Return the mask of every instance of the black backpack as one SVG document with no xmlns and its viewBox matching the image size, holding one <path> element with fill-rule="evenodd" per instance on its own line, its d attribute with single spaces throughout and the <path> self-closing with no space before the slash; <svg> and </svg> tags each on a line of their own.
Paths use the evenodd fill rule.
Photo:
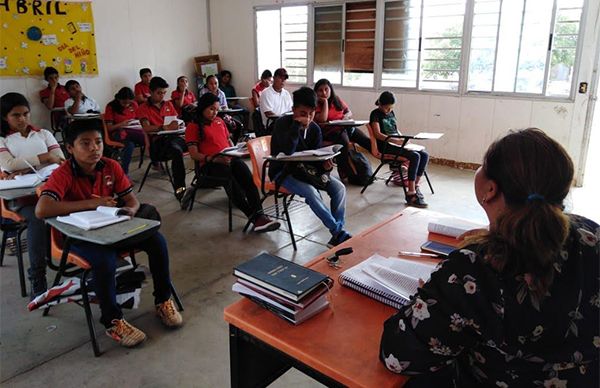
<svg viewBox="0 0 600 388">
<path fill-rule="evenodd" d="M 364 186 L 368 183 L 370 178 L 373 173 L 371 165 L 368 159 L 361 153 L 353 149 L 348 149 L 348 167 L 346 172 L 349 183 L 356 185 Z"/>
</svg>

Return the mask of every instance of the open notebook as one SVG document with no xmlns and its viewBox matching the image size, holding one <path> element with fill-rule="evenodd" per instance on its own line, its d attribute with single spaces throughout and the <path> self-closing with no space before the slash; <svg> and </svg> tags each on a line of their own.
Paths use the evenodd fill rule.
<svg viewBox="0 0 600 388">
<path fill-rule="evenodd" d="M 378 254 L 377 253 L 360 263 L 341 273 L 339 280 L 342 285 L 353 289 L 385 304 L 398 308 L 408 303 L 411 296 L 417 292 L 419 278 L 426 282 L 435 268 L 435 264 L 413 260 L 394 258 L 386 258 Z"/>
<path fill-rule="evenodd" d="M 95 210 L 76 212 L 66 216 L 58 216 L 57 220 L 61 222 L 75 226 L 85 230 L 90 230 L 113 224 L 131 219 L 131 217 L 127 215 L 123 215 L 119 214 L 120 208 L 99 206 Z"/>
</svg>

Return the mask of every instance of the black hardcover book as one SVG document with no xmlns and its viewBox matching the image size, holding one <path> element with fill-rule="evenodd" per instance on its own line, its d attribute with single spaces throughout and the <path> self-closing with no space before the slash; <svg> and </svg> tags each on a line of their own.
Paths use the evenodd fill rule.
<svg viewBox="0 0 600 388">
<path fill-rule="evenodd" d="M 239 265 L 234 268 L 234 275 L 258 285 L 278 294 L 297 302 L 309 293 L 320 284 L 328 280 L 327 276 L 311 269 L 267 253 L 262 253 L 248 261 Z"/>
</svg>

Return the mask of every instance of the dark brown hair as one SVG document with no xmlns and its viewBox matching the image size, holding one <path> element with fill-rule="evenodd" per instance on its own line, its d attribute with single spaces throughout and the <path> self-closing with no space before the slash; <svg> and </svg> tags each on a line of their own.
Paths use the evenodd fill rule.
<svg viewBox="0 0 600 388">
<path fill-rule="evenodd" d="M 530 292 L 540 298 L 546 295 L 554 279 L 554 264 L 567 237 L 569 226 L 568 218 L 563 212 L 563 202 L 569 191 L 573 180 L 574 168 L 570 157 L 562 146 L 536 127 L 511 132 L 491 145 L 484 156 L 482 168 L 486 176 L 497 183 L 499 191 L 503 194 L 506 204 L 506 208 L 491 227 L 490 232 L 479 237 L 485 257 L 496 270 L 514 276 L 529 274 L 531 281 L 529 285 Z"/>
</svg>

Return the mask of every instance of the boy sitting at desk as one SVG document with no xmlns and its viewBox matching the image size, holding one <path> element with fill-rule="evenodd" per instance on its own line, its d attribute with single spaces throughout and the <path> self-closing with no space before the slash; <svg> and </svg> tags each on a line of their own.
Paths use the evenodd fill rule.
<svg viewBox="0 0 600 388">
<path fill-rule="evenodd" d="M 140 105 L 137 111 L 137 115 L 145 132 L 149 133 L 151 142 L 150 147 L 150 156 L 153 162 L 161 160 L 171 160 L 171 167 L 173 175 L 173 186 L 175 195 L 178 201 L 183 197 L 185 190 L 185 167 L 183 159 L 183 153 L 187 151 L 187 147 L 183 138 L 171 135 L 165 136 L 154 135 L 153 133 L 165 130 L 177 130 L 179 125 L 175 119 L 164 126 L 165 117 L 177 117 L 177 112 L 171 101 L 164 99 L 167 92 L 168 84 L 162 77 L 153 77 L 150 83 L 151 96 L 144 103 Z"/>
<path fill-rule="evenodd" d="M 134 216 L 140 207 L 140 203 L 134 194 L 132 185 L 117 161 L 103 157 L 102 124 L 100 120 L 73 121 L 65 137 L 66 148 L 72 157 L 52 174 L 44 186 L 36 208 L 36 217 L 41 218 L 54 217 L 80 211 L 96 209 L 97 206 L 115 206 L 119 203 L 126 214 Z M 93 275 L 93 287 L 100 304 L 101 314 L 100 322 L 107 328 L 106 334 L 124 347 L 132 347 L 142 342 L 147 335 L 126 321 L 116 300 L 116 290 L 115 275 L 118 253 L 115 249 L 85 242 L 77 242 L 72 245 L 71 250 L 86 259 L 91 264 Z M 169 272 L 169 260 L 166 240 L 159 232 L 155 232 L 144 240 L 122 250 L 137 249 L 144 251 L 148 256 L 150 268 L 153 277 L 156 312 L 165 326 L 172 328 L 181 326 L 182 318 L 171 299 L 171 282 Z"/>
<path fill-rule="evenodd" d="M 269 176 L 271 180 L 276 181 L 287 190 L 304 198 L 309 207 L 328 229 L 332 236 L 327 245 L 333 247 L 351 238 L 350 234 L 344 230 L 345 218 L 346 192 L 344 184 L 334 176 L 330 176 L 325 190 L 331 199 L 330 208 L 326 206 L 317 188 L 310 184 L 297 178 L 293 174 L 288 174 L 282 161 L 272 161 L 269 168 Z M 277 156 L 280 152 L 290 156 L 295 152 L 320 148 L 322 144 L 322 136 L 320 127 L 313 121 L 317 103 L 317 97 L 314 91 L 307 87 L 302 87 L 293 93 L 293 114 L 279 118 L 275 123 L 271 141 L 271 156 Z"/>
<path fill-rule="evenodd" d="M 101 109 L 97 102 L 83 93 L 81 86 L 77 80 L 68 80 L 65 86 L 70 98 L 65 101 L 64 106 L 68 114 L 72 115 L 90 113 L 100 113 Z"/>
</svg>

